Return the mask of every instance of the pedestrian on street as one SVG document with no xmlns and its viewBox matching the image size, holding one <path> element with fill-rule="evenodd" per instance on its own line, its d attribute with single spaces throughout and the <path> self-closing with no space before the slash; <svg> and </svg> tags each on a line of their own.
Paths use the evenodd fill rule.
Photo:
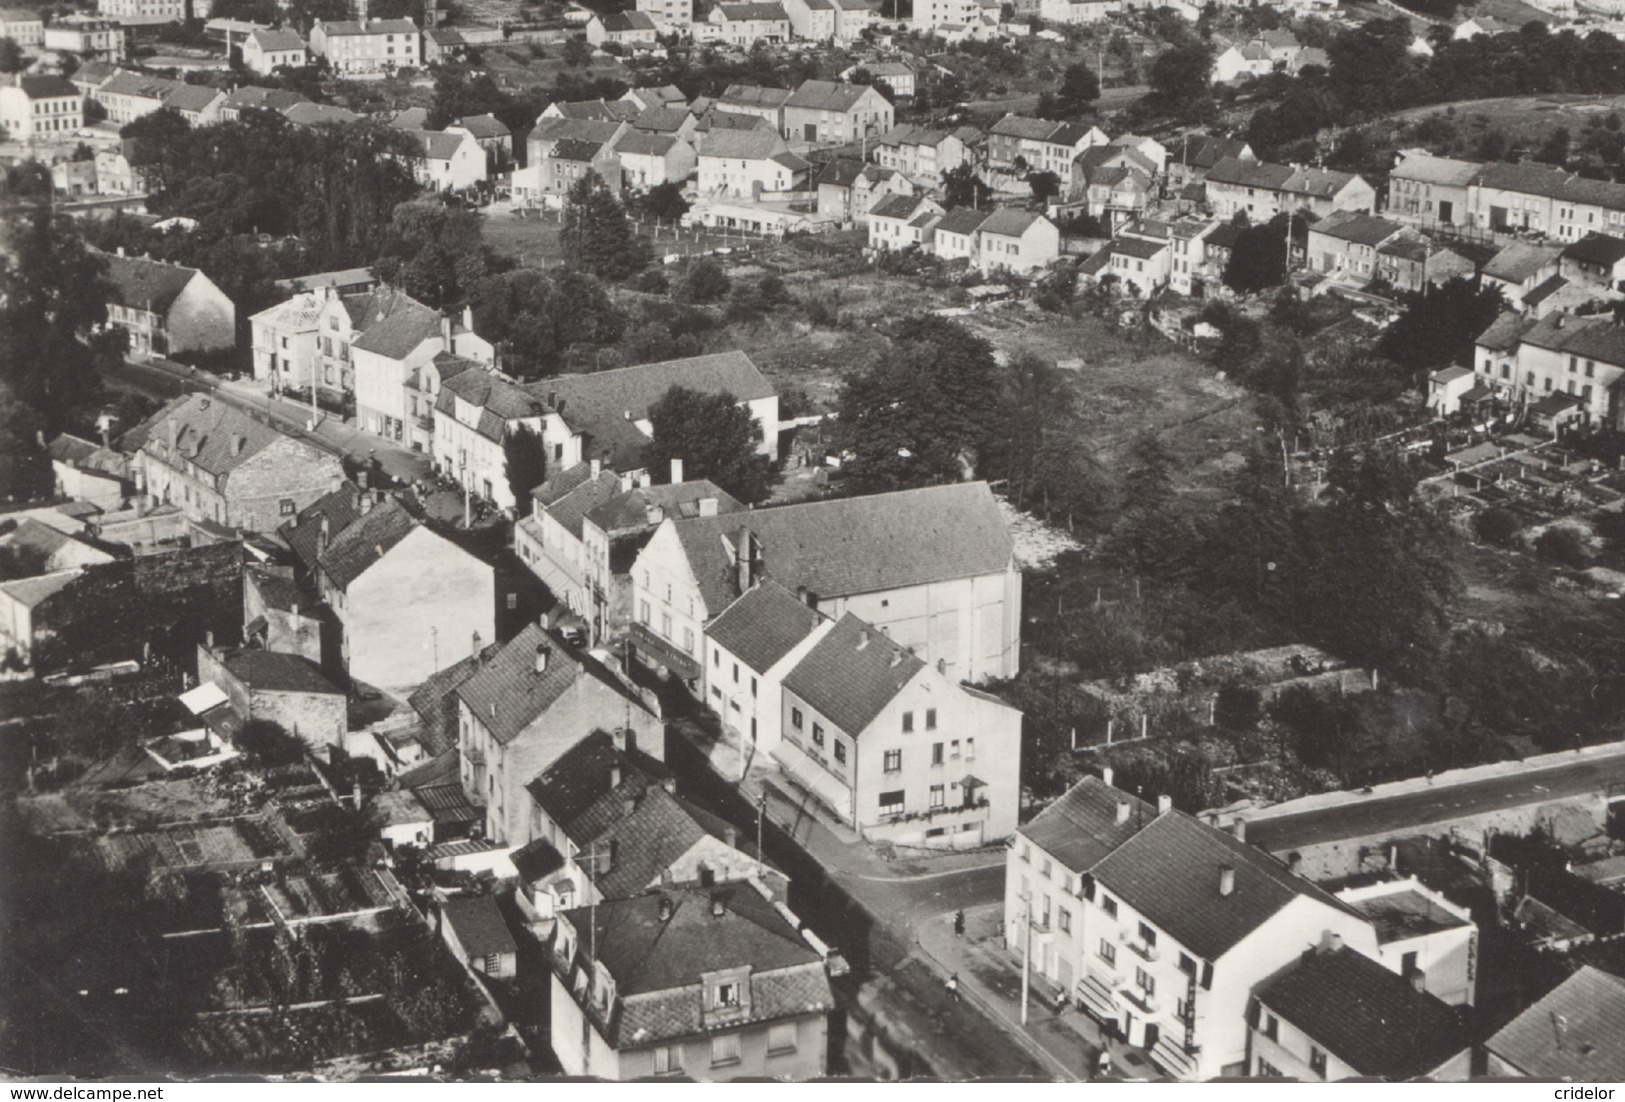
<svg viewBox="0 0 1625 1102">
<path fill-rule="evenodd" d="M 946 988 L 952 999 L 956 1004 L 960 1001 L 958 980 L 957 973 L 952 973 L 946 984 Z"/>
<path fill-rule="evenodd" d="M 956 912 L 954 919 L 954 930 L 956 937 L 962 937 L 965 930 L 965 912 L 961 909 Z"/>
</svg>

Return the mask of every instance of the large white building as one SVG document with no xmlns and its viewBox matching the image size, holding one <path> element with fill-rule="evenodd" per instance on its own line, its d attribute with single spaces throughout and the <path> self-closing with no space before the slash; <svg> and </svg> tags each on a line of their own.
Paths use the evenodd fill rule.
<svg viewBox="0 0 1625 1102">
<path fill-rule="evenodd" d="M 341 75 L 387 74 L 398 68 L 416 67 L 421 64 L 421 36 L 418 26 L 409 19 L 316 22 L 312 27 L 309 44 L 310 52 L 327 59 L 334 72 Z"/>
<path fill-rule="evenodd" d="M 83 97 L 73 84 L 58 75 L 22 75 L 14 85 L 0 87 L 0 124 L 10 141 L 26 143 L 49 138 L 61 138 L 83 126 Z"/>
</svg>

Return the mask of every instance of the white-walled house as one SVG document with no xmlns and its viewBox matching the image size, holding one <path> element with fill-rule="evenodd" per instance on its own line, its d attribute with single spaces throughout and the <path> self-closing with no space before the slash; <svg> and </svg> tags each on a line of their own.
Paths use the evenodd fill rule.
<svg viewBox="0 0 1625 1102">
<path fill-rule="evenodd" d="M 848 611 L 784 674 L 779 745 L 771 752 L 785 772 L 866 839 L 927 848 L 974 848 L 1008 837 L 1016 828 L 1019 808 L 1022 713 L 990 695 L 962 686 Z"/>
<path fill-rule="evenodd" d="M 1005 208 L 992 213 L 978 228 L 978 265 L 985 272 L 1002 269 L 1021 274 L 1029 274 L 1050 264 L 1060 256 L 1060 230 L 1052 221 L 1043 215 L 1011 208 Z"/>
<path fill-rule="evenodd" d="M 1378 945 L 1376 960 L 1388 971 L 1404 977 L 1424 976 L 1426 990 L 1449 1006 L 1474 1006 L 1477 957 L 1478 931 L 1467 908 L 1454 903 L 1412 877 L 1341 889 L 1335 896 L 1366 917 L 1376 929 Z"/>
<path fill-rule="evenodd" d="M 336 75 L 378 75 L 391 73 L 399 68 L 416 67 L 421 64 L 421 35 L 417 24 L 409 19 L 362 20 L 358 21 L 315 21 L 310 32 L 309 49 L 311 54 L 326 58 Z"/>
<path fill-rule="evenodd" d="M 1186 1081 L 1247 1073 L 1248 1015 L 1257 987 L 1315 948 L 1339 943 L 1373 958 L 1377 951 L 1376 933 L 1364 917 L 1259 849 L 1172 808 L 1165 796 L 1153 807 L 1099 779 L 1088 776 L 1022 828 L 1008 853 L 1004 918 L 1006 946 L 1029 957 L 1034 978 L 1065 993 L 1096 1020 L 1111 1024 L 1170 1076 Z"/>
<path fill-rule="evenodd" d="M 246 68 L 263 75 L 272 75 L 276 69 L 284 67 L 297 68 L 307 64 L 309 55 L 305 41 L 291 30 L 259 28 L 249 33 L 241 46 L 243 64 Z"/>
<path fill-rule="evenodd" d="M 702 196 L 723 196 L 737 198 L 753 198 L 762 194 L 795 190 L 806 181 L 810 163 L 791 152 L 785 140 L 775 131 L 712 128 L 700 141 L 697 152 L 698 190 Z"/>
<path fill-rule="evenodd" d="M 942 206 L 925 195 L 892 195 L 875 205 L 867 211 L 868 240 L 869 248 L 882 251 L 897 251 L 909 248 L 926 248 L 933 242 L 933 230 L 944 214 Z"/>
<path fill-rule="evenodd" d="M 0 123 L 11 142 L 31 143 L 36 140 L 61 138 L 83 126 L 84 97 L 76 86 L 61 76 L 50 74 L 38 75 L 26 74 L 17 78 L 15 84 L 0 87 Z"/>
<path fill-rule="evenodd" d="M 614 143 L 613 150 L 620 163 L 624 185 L 633 190 L 644 190 L 667 183 L 684 183 L 695 173 L 698 165 L 697 153 L 690 142 L 676 135 L 651 133 L 631 129 Z"/>
<path fill-rule="evenodd" d="M 743 745 L 754 746 L 757 753 L 772 753 L 779 745 L 783 718 L 782 695 L 784 677 L 835 624 L 784 587 L 770 580 L 762 581 L 731 604 L 705 628 L 704 699 L 726 728 L 733 731 Z"/>
<path fill-rule="evenodd" d="M 1020 665 L 1021 583 L 1008 528 L 986 483 L 974 482 L 775 507 L 713 517 L 666 519 L 639 555 L 632 569 L 635 607 L 634 646 L 649 642 L 689 679 L 698 680 L 702 629 L 760 579 L 767 576 L 810 600 L 819 611 L 835 619 L 852 612 L 953 679 L 969 681 L 1015 676 Z"/>
</svg>

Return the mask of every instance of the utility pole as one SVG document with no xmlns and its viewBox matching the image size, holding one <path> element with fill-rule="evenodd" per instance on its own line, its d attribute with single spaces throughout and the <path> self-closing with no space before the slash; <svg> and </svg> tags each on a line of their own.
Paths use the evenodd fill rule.
<svg viewBox="0 0 1625 1102">
<path fill-rule="evenodd" d="M 757 799 L 757 870 L 758 878 L 765 878 L 765 872 L 763 848 L 763 832 L 767 795 L 765 789 Z"/>
<path fill-rule="evenodd" d="M 1028 1019 L 1030 984 L 1030 962 L 1032 927 L 1030 909 L 1030 890 L 1022 899 L 1021 919 L 1023 928 L 1022 976 L 1021 991 L 1020 1020 L 1022 1025 L 1026 1026 Z"/>
</svg>

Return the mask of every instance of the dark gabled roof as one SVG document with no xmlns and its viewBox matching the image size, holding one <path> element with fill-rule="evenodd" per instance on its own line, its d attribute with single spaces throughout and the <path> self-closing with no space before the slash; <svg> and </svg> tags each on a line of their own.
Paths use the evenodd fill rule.
<svg viewBox="0 0 1625 1102">
<path fill-rule="evenodd" d="M 42 575 L 0 582 L 0 590 L 13 600 L 24 607 L 34 607 L 49 597 L 66 588 L 79 578 L 83 572 L 79 567 Z"/>
<path fill-rule="evenodd" d="M 65 545 L 78 544 L 89 547 L 88 543 L 31 517 L 25 517 L 9 531 L 0 534 L 0 546 L 31 550 L 45 556 L 53 554 Z"/>
<path fill-rule="evenodd" d="M 229 673 L 253 690 L 342 696 L 343 692 L 326 678 L 315 664 L 300 656 L 256 649 L 241 649 L 223 653 L 223 664 Z"/>
<path fill-rule="evenodd" d="M 1625 260 L 1625 239 L 1597 232 L 1592 232 L 1563 250 L 1563 256 L 1568 259 L 1609 268 Z"/>
<path fill-rule="evenodd" d="M 637 105 L 621 101 L 608 101 L 601 99 L 577 101 L 558 101 L 550 105 L 549 109 L 556 108 L 561 114 L 553 117 L 560 121 L 628 122 L 637 115 L 640 109 Z M 541 128 L 550 119 L 538 119 L 537 127 Z"/>
<path fill-rule="evenodd" d="M 16 84 L 30 101 L 68 97 L 78 97 L 82 94 L 75 85 L 60 75 L 50 74 L 22 75 Z"/>
<path fill-rule="evenodd" d="M 1083 873 L 1090 870 L 1156 815 L 1154 808 L 1128 793 L 1116 789 L 1096 777 L 1085 777 L 1022 828 L 1021 834 L 1072 872 Z M 1119 819 L 1119 805 L 1128 808 L 1127 815 Z"/>
<path fill-rule="evenodd" d="M 318 556 L 318 566 L 338 589 L 345 589 L 418 527 L 421 523 L 398 499 L 391 499 L 376 506 L 339 532 L 331 536 L 327 549 Z"/>
<path fill-rule="evenodd" d="M 697 1027 L 703 975 L 748 966 L 752 972 L 752 1017 L 755 1021 L 833 1008 L 826 981 L 812 999 L 778 1007 L 760 997 L 762 974 L 812 964 L 822 979 L 822 961 L 777 909 L 748 883 L 734 884 L 666 890 L 600 903 L 595 910 L 577 907 L 563 915 L 577 930 L 583 951 L 590 941 L 591 923 L 596 919 L 596 957 L 612 975 L 621 999 L 691 988 Z M 671 916 L 663 923 L 658 916 L 662 899 L 672 906 Z M 713 915 L 713 901 L 722 902 L 722 915 Z M 634 1008 L 623 1005 L 622 1014 L 630 1017 Z"/>
<path fill-rule="evenodd" d="M 1306 895 L 1327 906 L 1351 914 L 1356 913 L 1308 881 L 1292 874 L 1275 858 L 1177 810 L 1170 810 L 1147 823 L 1091 870 L 1102 887 L 1121 898 L 1155 926 L 1205 960 L 1216 961 L 1299 896 Z M 1227 896 L 1220 894 L 1220 868 L 1234 869 L 1234 890 Z"/>
<path fill-rule="evenodd" d="M 1479 186 L 1557 198 L 1572 175 L 1564 168 L 1531 162 L 1517 163 L 1491 162 L 1480 167 L 1476 181 Z"/>
<path fill-rule="evenodd" d="M 566 858 L 544 837 L 538 837 L 511 853 L 510 859 L 521 882 L 525 884 L 534 884 L 564 867 Z"/>
<path fill-rule="evenodd" d="M 1169 159 L 1170 164 L 1177 162 L 1199 169 L 1210 168 L 1225 158 L 1242 159 L 1249 148 L 1246 142 L 1239 139 L 1202 135 L 1194 135 L 1185 142 L 1177 155 L 1171 152 Z"/>
<path fill-rule="evenodd" d="M 974 234 L 988 218 L 991 212 L 970 208 L 958 208 L 946 213 L 936 226 L 936 232 L 964 235 Z"/>
<path fill-rule="evenodd" d="M 111 95 L 121 95 L 161 101 L 181 86 L 180 82 L 161 77 L 119 69 L 101 86 L 100 93 Z"/>
<path fill-rule="evenodd" d="M 621 493 L 620 478 L 613 470 L 603 470 L 596 479 L 589 479 L 580 483 L 573 489 L 544 507 L 547 513 L 577 540 L 583 539 L 583 522 L 587 514 L 598 505 L 608 501 Z"/>
<path fill-rule="evenodd" d="M 368 326 L 353 343 L 354 349 L 374 353 L 390 359 L 403 359 L 424 342 L 440 334 L 441 318 L 440 313 L 402 295 L 394 301 L 388 313 Z"/>
<path fill-rule="evenodd" d="M 1011 208 L 1002 208 L 992 213 L 979 229 L 981 233 L 1020 238 L 1038 221 L 1044 217 L 1039 213 Z"/>
<path fill-rule="evenodd" d="M 1322 198 L 1332 198 L 1349 184 L 1361 178 L 1354 174 L 1319 168 L 1307 167 L 1295 170 L 1283 186 L 1283 190 L 1293 193 Z"/>
<path fill-rule="evenodd" d="M 625 802 L 642 797 L 648 789 L 662 786 L 672 776 L 663 763 L 636 749 L 629 752 L 620 748 L 611 734 L 595 730 L 572 746 L 527 785 L 527 791 L 534 802 L 573 844 L 584 847 L 625 814 Z M 612 784 L 615 770 L 619 769 L 619 784 Z"/>
<path fill-rule="evenodd" d="M 850 736 L 859 737 L 891 701 L 926 666 L 923 661 L 871 625 L 848 613 L 784 676 L 783 687 L 799 697 Z"/>
<path fill-rule="evenodd" d="M 456 416 L 458 398 L 478 411 L 478 422 L 470 427 L 489 440 L 500 443 L 505 437 L 509 422 L 543 416 L 547 407 L 538 395 L 489 371 L 464 369 L 455 375 L 443 377 L 435 408 L 438 414 Z"/>
<path fill-rule="evenodd" d="M 711 128 L 705 135 L 698 145 L 698 155 L 703 158 L 716 157 L 733 159 L 754 160 L 766 159 L 783 150 L 784 142 L 781 136 L 773 129 L 754 129 Z"/>
<path fill-rule="evenodd" d="M 225 476 L 267 448 L 281 441 L 294 439 L 222 401 L 200 394 L 191 394 L 171 402 L 136 430 L 143 435 L 143 449 L 172 463 L 185 459 L 211 474 Z M 169 455 L 168 423 L 171 418 L 177 422 L 175 438 L 179 456 Z M 319 455 L 312 445 L 296 442 L 305 450 Z"/>
<path fill-rule="evenodd" d="M 686 107 L 676 106 L 651 106 L 643 111 L 633 120 L 632 125 L 636 130 L 653 132 L 660 134 L 671 134 L 680 130 L 692 116 Z"/>
<path fill-rule="evenodd" d="M 1593 1083 L 1625 1081 L 1625 990 L 1625 980 L 1586 965 L 1484 1042 L 1486 1050 L 1533 1078 L 1555 1080 L 1565 1079 Z M 1557 1045 L 1554 1027 L 1561 1022 L 1562 1046 Z"/>
<path fill-rule="evenodd" d="M 838 187 L 851 187 L 863 172 L 865 167 L 864 162 L 848 159 L 838 158 L 826 163 L 814 179 L 815 185 L 828 185 Z"/>
<path fill-rule="evenodd" d="M 632 421 L 646 419 L 650 407 L 662 400 L 674 385 L 707 394 L 730 393 L 739 403 L 769 397 L 776 392 L 745 352 L 732 351 L 640 365 L 587 374 L 563 375 L 542 380 L 530 387 L 531 394 L 555 393 L 560 401 L 559 413 L 572 425 L 593 423 L 607 417 L 625 420 L 628 412 Z"/>
<path fill-rule="evenodd" d="M 632 155 L 665 156 L 680 140 L 672 134 L 648 132 L 633 130 L 622 136 L 614 145 L 614 152 L 623 155 Z"/>
<path fill-rule="evenodd" d="M 279 527 L 278 533 L 290 547 L 307 571 L 313 573 L 317 569 L 321 546 L 322 520 L 326 517 L 328 540 L 332 539 L 361 516 L 359 502 L 360 490 L 352 483 L 346 483 L 300 511 L 293 520 Z"/>
<path fill-rule="evenodd" d="M 1533 321 L 1515 312 L 1509 310 L 1501 312 L 1493 323 L 1481 334 L 1476 338 L 1475 343 L 1492 350 L 1509 351 L 1516 348 L 1526 330 L 1532 325 Z"/>
<path fill-rule="evenodd" d="M 483 646 L 478 656 L 471 654 L 429 676 L 408 698 L 408 702 L 421 718 L 420 739 L 431 757 L 458 745 L 458 689 L 479 667 L 480 659 L 488 660 L 500 647 L 495 641 Z"/>
<path fill-rule="evenodd" d="M 1207 174 L 1207 182 L 1276 190 L 1283 189 L 1296 171 L 1289 166 L 1229 157 L 1225 157 L 1214 164 Z"/>
<path fill-rule="evenodd" d="M 240 110 L 251 108 L 261 108 L 278 112 L 282 112 L 297 104 L 307 102 L 306 98 L 298 93 L 282 89 L 270 89 L 253 86 L 246 86 L 234 90 L 228 94 L 223 109 Z"/>
<path fill-rule="evenodd" d="M 1141 259 L 1151 259 L 1168 248 L 1168 241 L 1155 241 L 1132 237 L 1121 236 L 1113 241 L 1111 248 L 1114 254 Z"/>
<path fill-rule="evenodd" d="M 1007 114 L 990 128 L 988 134 L 995 136 L 1006 136 L 1020 139 L 1041 141 L 1046 140 L 1057 130 L 1060 124 L 1041 119 L 1029 118 L 1013 114 Z"/>
<path fill-rule="evenodd" d="M 591 657 L 573 652 L 532 622 L 457 689 L 458 696 L 503 746 L 514 740 L 581 678 L 593 677 L 626 698 L 630 707 L 647 710 L 644 704 Z M 546 652 L 546 668 L 538 673 L 535 668 L 538 653 Z"/>
<path fill-rule="evenodd" d="M 558 140 L 549 153 L 549 158 L 554 160 L 590 163 L 602 153 L 606 143 L 592 140 L 567 138 Z"/>
<path fill-rule="evenodd" d="M 1560 314 L 1550 314 L 1524 329 L 1520 337 L 1525 343 L 1584 358 L 1599 360 L 1618 366 L 1625 366 L 1625 329 L 1615 324 L 1611 317 L 1571 317 Z M 1488 332 L 1477 341 L 1482 344 L 1490 334 Z"/>
<path fill-rule="evenodd" d="M 1402 225 L 1377 216 L 1351 211 L 1336 211 L 1309 226 L 1311 231 L 1356 244 L 1377 247 L 1405 229 Z"/>
<path fill-rule="evenodd" d="M 705 629 L 706 636 L 759 674 L 767 671 L 810 634 L 822 620 L 821 616 L 793 593 L 771 580 L 756 585 L 732 604 Z"/>
<path fill-rule="evenodd" d="M 198 85 L 182 85 L 165 98 L 163 106 L 179 111 L 201 111 L 206 109 L 224 94 L 217 89 Z"/>
<path fill-rule="evenodd" d="M 717 514 L 742 511 L 747 507 L 709 480 L 699 479 L 680 483 L 644 486 L 617 493 L 590 507 L 586 517 L 613 538 L 618 533 L 648 531 L 666 516 L 693 517 L 701 515 L 700 502 L 714 501 Z"/>
<path fill-rule="evenodd" d="M 1355 1075 L 1404 1080 L 1431 1073 L 1468 1047 L 1470 1039 L 1457 1013 L 1434 995 L 1417 991 L 1408 979 L 1347 947 L 1312 953 L 1284 973 L 1263 985 L 1257 994 L 1260 1002 L 1350 1067 Z"/>
<path fill-rule="evenodd" d="M 851 110 L 865 94 L 872 90 L 870 86 L 818 80 L 805 80 L 785 102 L 785 107 L 844 113 Z"/>
<path fill-rule="evenodd" d="M 717 8 L 729 21 L 752 21 L 783 22 L 788 21 L 788 15 L 781 3 L 773 2 L 760 2 L 727 3 L 718 3 Z"/>
<path fill-rule="evenodd" d="M 459 31 L 453 28 L 434 28 L 423 31 L 424 38 L 442 47 L 450 47 L 466 45 L 466 40 Z"/>
<path fill-rule="evenodd" d="M 297 607 L 302 607 L 309 611 L 313 604 L 303 593 L 292 577 L 271 567 L 250 563 L 245 569 L 245 583 L 252 584 L 259 594 L 264 604 L 271 608 L 290 612 Z"/>
<path fill-rule="evenodd" d="M 615 33 L 654 30 L 656 25 L 647 13 L 636 11 L 623 11 L 600 16 L 600 20 L 606 32 Z"/>
<path fill-rule="evenodd" d="M 592 470 L 590 462 L 582 462 L 564 470 L 552 473 L 539 485 L 531 491 L 531 497 L 544 506 L 551 505 L 592 477 Z"/>
<path fill-rule="evenodd" d="M 418 34 L 419 28 L 411 19 L 372 19 L 364 22 L 350 21 L 320 21 L 320 25 L 329 36 L 340 36 L 398 34 Z"/>
<path fill-rule="evenodd" d="M 628 810 L 625 803 L 620 804 L 624 814 L 610 824 L 594 839 L 592 852 L 614 856 L 608 863 L 586 869 L 600 892 L 607 898 L 622 898 L 640 893 L 659 883 L 661 874 L 710 833 L 685 803 L 660 786 L 647 788 Z"/>
<path fill-rule="evenodd" d="M 1233 249 L 1243 229 L 1233 223 L 1226 222 L 1219 225 L 1204 237 L 1205 248 L 1214 249 Z"/>
<path fill-rule="evenodd" d="M 1483 166 L 1479 163 L 1434 155 L 1421 150 L 1405 151 L 1390 173 L 1390 177 L 1444 186 L 1465 187 L 1474 182 Z"/>
<path fill-rule="evenodd" d="M 740 84 L 734 84 L 728 86 L 715 102 L 722 106 L 745 106 L 761 108 L 782 108 L 792 95 L 788 89 Z"/>
<path fill-rule="evenodd" d="M 333 105 L 321 104 L 306 101 L 293 104 L 282 111 L 283 116 L 292 124 L 303 126 L 326 125 L 349 123 L 359 121 L 362 116 L 347 109 Z"/>
<path fill-rule="evenodd" d="M 611 141 L 618 136 L 625 124 L 617 120 L 607 120 L 547 117 L 538 120 L 529 137 L 530 142 L 562 142 L 568 140 L 591 142 L 601 144 Z"/>
<path fill-rule="evenodd" d="M 1072 147 L 1098 129 L 1090 124 L 1077 122 L 1061 123 L 1045 140 L 1050 143 Z"/>
<path fill-rule="evenodd" d="M 986 483 L 974 482 L 922 488 L 868 496 L 826 500 L 674 522 L 708 610 L 713 617 L 737 597 L 729 547 L 737 546 L 740 533 L 748 529 L 759 543 L 765 575 L 791 589 L 803 585 L 822 600 L 1002 572 L 1009 566 L 1013 545 L 1007 525 Z"/>
<path fill-rule="evenodd" d="M 515 954 L 518 948 L 494 899 L 484 895 L 443 900 L 440 906 L 444 917 L 455 933 L 459 944 L 470 957 L 479 957 L 491 954 Z"/>
<path fill-rule="evenodd" d="M 727 111 L 719 108 L 712 108 L 704 113 L 699 119 L 696 125 L 696 132 L 704 134 L 724 130 L 761 130 L 774 131 L 773 123 L 762 116 L 754 114 Z"/>
<path fill-rule="evenodd" d="M 47 446 L 47 454 L 53 460 L 77 467 L 86 462 L 99 450 L 98 445 L 88 440 L 63 432 L 51 439 Z"/>
<path fill-rule="evenodd" d="M 488 114 L 465 116 L 457 120 L 456 125 L 468 131 L 477 139 L 487 139 L 507 137 L 511 136 L 511 129 L 494 116 Z"/>
<path fill-rule="evenodd" d="M 930 200 L 924 195 L 905 195 L 897 194 L 887 196 L 880 202 L 872 206 L 867 213 L 869 218 L 895 219 L 905 221 L 913 217 L 922 206 Z"/>
<path fill-rule="evenodd" d="M 197 269 L 143 258 L 105 253 L 95 250 L 107 262 L 108 278 L 115 291 L 113 300 L 116 304 L 147 310 L 160 314 L 166 313 L 193 278 L 200 274 Z"/>
</svg>

